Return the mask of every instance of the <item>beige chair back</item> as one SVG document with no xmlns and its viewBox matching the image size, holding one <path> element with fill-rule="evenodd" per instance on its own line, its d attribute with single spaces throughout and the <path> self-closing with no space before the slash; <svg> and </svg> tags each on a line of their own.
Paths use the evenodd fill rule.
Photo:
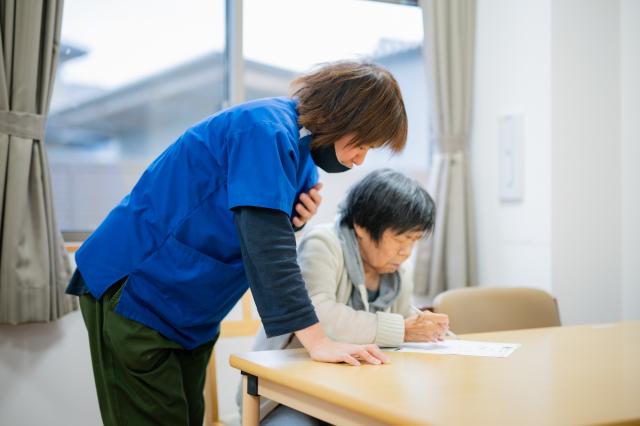
<svg viewBox="0 0 640 426">
<path fill-rule="evenodd" d="M 433 304 L 433 312 L 448 314 L 450 321 L 450 329 L 457 334 L 557 326 L 561 325 L 558 308 L 555 298 L 543 290 L 528 288 L 510 288 L 474 287 L 446 291 L 437 296 Z"/>
</svg>

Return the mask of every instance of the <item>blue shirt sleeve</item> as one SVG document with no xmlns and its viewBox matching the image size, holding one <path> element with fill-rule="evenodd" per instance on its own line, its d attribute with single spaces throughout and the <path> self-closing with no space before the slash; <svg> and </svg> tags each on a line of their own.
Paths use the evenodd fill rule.
<svg viewBox="0 0 640 426">
<path fill-rule="evenodd" d="M 276 210 L 248 207 L 234 208 L 234 219 L 238 231 L 245 270 L 261 319 L 268 337 L 294 332 L 319 322 L 307 292 L 296 258 L 296 246 L 295 239 L 288 216 Z"/>
<path fill-rule="evenodd" d="M 255 123 L 246 129 L 242 129 L 231 136 L 227 144 L 228 159 L 227 181 L 228 187 L 228 204 L 230 209 L 241 206 L 251 206 L 279 210 L 285 213 L 288 217 L 291 213 L 297 190 L 297 171 L 298 153 L 294 148 L 294 144 L 286 130 L 272 123 Z"/>
</svg>

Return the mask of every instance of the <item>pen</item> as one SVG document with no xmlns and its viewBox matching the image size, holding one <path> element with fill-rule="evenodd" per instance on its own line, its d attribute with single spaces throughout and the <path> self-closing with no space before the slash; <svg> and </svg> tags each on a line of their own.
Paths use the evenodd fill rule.
<svg viewBox="0 0 640 426">
<path fill-rule="evenodd" d="M 454 333 L 450 330 L 447 330 L 445 334 L 447 336 L 451 337 L 455 339 L 459 339 L 459 337 Z M 411 309 L 416 313 L 419 315 L 423 314 L 423 311 L 413 305 L 411 305 Z"/>
</svg>

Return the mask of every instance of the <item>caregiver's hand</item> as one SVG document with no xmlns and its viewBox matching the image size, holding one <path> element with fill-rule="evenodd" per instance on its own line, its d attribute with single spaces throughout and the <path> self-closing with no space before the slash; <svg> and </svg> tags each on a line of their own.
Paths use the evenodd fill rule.
<svg viewBox="0 0 640 426">
<path fill-rule="evenodd" d="M 302 193 L 299 198 L 299 202 L 295 205 L 295 210 L 297 214 L 292 221 L 294 227 L 300 229 L 316 214 L 318 206 L 320 205 L 322 198 L 319 192 L 324 184 L 319 182 L 311 188 L 308 193 Z"/>
</svg>

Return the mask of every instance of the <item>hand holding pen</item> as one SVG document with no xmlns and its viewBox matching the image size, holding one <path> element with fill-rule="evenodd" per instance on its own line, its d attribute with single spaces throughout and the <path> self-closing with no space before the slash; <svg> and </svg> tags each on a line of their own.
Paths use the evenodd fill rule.
<svg viewBox="0 0 640 426">
<path fill-rule="evenodd" d="M 457 335 L 450 330 L 449 329 L 449 317 L 445 314 L 439 314 L 433 313 L 429 311 L 423 311 L 416 307 L 412 305 L 411 307 L 412 311 L 418 315 L 418 318 L 423 318 L 434 323 L 442 329 L 442 333 L 433 340 L 444 340 L 442 336 L 446 336 L 458 339 Z"/>
</svg>

